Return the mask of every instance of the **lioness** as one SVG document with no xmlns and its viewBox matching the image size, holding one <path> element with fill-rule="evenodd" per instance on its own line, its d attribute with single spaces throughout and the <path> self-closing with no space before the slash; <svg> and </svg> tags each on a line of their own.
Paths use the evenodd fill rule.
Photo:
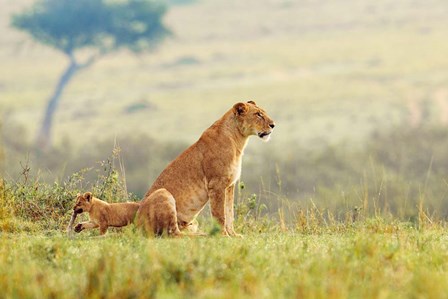
<svg viewBox="0 0 448 299">
<path fill-rule="evenodd" d="M 234 187 L 241 174 L 242 155 L 250 135 L 257 135 L 267 142 L 275 126 L 274 122 L 263 109 L 257 106 L 255 102 L 250 101 L 246 103 L 237 103 L 226 113 L 202 134 L 198 141 L 192 145 L 166 167 L 147 192 L 137 213 L 137 225 L 151 233 L 160 234 L 162 230 L 173 236 L 180 235 L 180 231 L 190 226 L 210 198 L 211 213 L 222 227 L 222 234 L 228 236 L 240 236 L 234 230 L 233 224 L 234 218 Z"/>
<path fill-rule="evenodd" d="M 120 227 L 125 226 L 133 222 L 134 218 L 139 207 L 139 203 L 134 202 L 116 203 L 112 203 L 110 204 L 93 196 L 91 192 L 87 192 L 83 194 L 78 193 L 75 206 L 73 207 L 74 214 L 73 220 L 76 215 L 85 212 L 89 212 L 89 221 L 80 223 L 76 225 L 74 230 L 78 233 L 85 229 L 91 229 L 99 227 L 101 235 L 105 234 L 109 226 L 114 227 Z"/>
</svg>

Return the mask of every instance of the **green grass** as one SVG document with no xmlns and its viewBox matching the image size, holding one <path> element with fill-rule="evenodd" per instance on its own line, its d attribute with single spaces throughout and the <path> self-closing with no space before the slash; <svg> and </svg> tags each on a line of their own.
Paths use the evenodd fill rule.
<svg viewBox="0 0 448 299">
<path fill-rule="evenodd" d="M 404 223 L 387 223 L 377 220 L 368 220 L 352 226 L 327 227 L 313 233 L 300 233 L 296 231 L 259 233 L 247 232 L 244 239 L 231 239 L 220 237 L 210 237 L 191 239 L 147 239 L 129 229 L 119 233 L 110 233 L 104 238 L 93 238 L 81 234 L 71 241 L 62 232 L 55 232 L 49 236 L 41 234 L 3 234 L 0 238 L 0 284 L 3 298 L 41 298 L 46 297 L 69 298 L 77 297 L 94 298 L 349 298 L 444 298 L 448 289 L 448 267 L 447 238 L 441 225 L 419 231 Z"/>
<path fill-rule="evenodd" d="M 235 210 L 237 231 L 243 233 L 244 238 L 229 238 L 214 234 L 217 226 L 204 211 L 199 219 L 201 230 L 211 234 L 206 237 L 172 239 L 168 238 L 146 238 L 132 225 L 123 229 L 110 229 L 105 237 L 98 237 L 98 230 L 86 231 L 69 238 L 65 232 L 74 196 L 85 183 L 82 172 L 63 182 L 51 185 L 39 182 L 26 174 L 21 181 L 0 183 L 0 280 L 1 298 L 264 298 L 444 298 L 448 290 L 448 240 L 446 234 L 447 223 L 428 215 L 422 203 L 414 213 L 418 216 L 411 222 L 400 220 L 385 211 L 384 216 L 374 216 L 365 208 L 356 213 L 348 210 L 344 217 L 333 215 L 329 209 L 302 208 L 283 198 L 277 217 L 267 211 L 257 196 L 245 194 L 245 188 L 238 191 Z M 103 191 L 107 200 L 123 200 L 123 182 L 108 165 L 92 188 L 98 194 Z M 366 198 L 370 205 L 376 199 Z M 87 215 L 81 215 L 78 221 L 85 219 Z"/>
<path fill-rule="evenodd" d="M 372 174 L 379 185 L 372 194 L 362 188 L 355 193 L 365 201 L 355 222 L 349 194 L 335 188 L 322 193 L 323 199 L 317 208 L 311 198 L 310 203 L 291 201 L 281 193 L 266 201 L 267 207 L 261 203 L 261 195 L 253 196 L 241 187 L 237 191 L 235 213 L 237 218 L 236 229 L 245 235 L 244 239 L 234 239 L 217 236 L 179 239 L 157 238 L 145 238 L 132 226 L 119 230 L 111 229 L 106 237 L 98 237 L 98 231 L 82 232 L 70 240 L 64 231 L 68 222 L 76 193 L 88 188 L 108 201 L 122 201 L 128 198 L 123 179 L 115 169 L 116 164 L 112 158 L 93 171 L 98 176 L 93 183 L 85 179 L 86 172 L 75 173 L 66 180 L 49 184 L 43 183 L 26 171 L 19 181 L 0 181 L 0 278 L 1 298 L 268 298 L 443 298 L 448 290 L 448 259 L 446 230 L 447 224 L 436 215 L 428 212 L 425 206 L 434 196 L 422 190 L 420 207 L 407 207 L 404 201 L 379 203 L 380 193 L 389 193 L 389 183 L 379 174 Z M 394 214 L 386 207 L 393 204 L 404 209 L 410 209 L 415 217 L 406 222 L 407 216 Z M 205 211 L 199 220 L 203 231 L 210 232 L 216 228 Z M 272 206 L 277 199 L 277 208 Z M 83 214 L 77 221 L 85 219 Z"/>
<path fill-rule="evenodd" d="M 64 151 L 67 143 L 86 152 L 97 150 L 94 140 L 148 134 L 157 141 L 148 141 L 140 148 L 135 142 L 129 155 L 140 155 L 146 159 L 141 165 L 154 170 L 168 159 L 156 150 L 150 159 L 141 153 L 157 142 L 177 141 L 190 143 L 237 101 L 252 99 L 265 108 L 276 121 L 277 128 L 269 145 L 250 140 L 243 172 L 258 177 L 247 187 L 258 190 L 259 176 L 266 176 L 267 191 L 260 187 L 260 195 L 268 207 L 269 220 L 248 213 L 249 205 L 240 202 L 238 230 L 245 234 L 245 239 L 229 239 L 216 236 L 193 239 L 146 239 L 131 228 L 110 232 L 106 238 L 96 238 L 96 233 L 83 233 L 69 240 L 63 230 L 68 221 L 74 194 L 87 188 L 101 192 L 107 184 L 105 200 L 122 200 L 128 196 L 99 173 L 98 182 L 64 180 L 65 170 L 51 170 L 59 183 L 46 186 L 39 181 L 39 170 L 32 167 L 37 176 L 26 183 L 0 182 L 0 298 L 86 297 L 93 298 L 387 298 L 446 298 L 448 293 L 448 254 L 447 223 L 436 220 L 443 218 L 446 189 L 444 159 L 436 165 L 445 147 L 443 141 L 433 150 L 434 139 L 420 137 L 419 152 L 408 141 L 404 143 L 396 135 L 373 140 L 398 171 L 389 171 L 390 163 L 374 165 L 374 159 L 360 158 L 347 150 L 363 145 L 373 131 L 383 132 L 395 125 L 410 126 L 411 105 L 428 105 L 424 122 L 443 125 L 443 110 L 437 95 L 446 89 L 448 78 L 447 3 L 443 0 L 431 0 L 421 4 L 404 0 L 356 1 L 198 1 L 190 5 L 171 8 L 166 21 L 175 34 L 175 38 L 165 43 L 155 52 L 136 57 L 124 52 L 105 58 L 73 80 L 65 92 L 55 120 L 55 140 Z M 45 102 L 67 62 L 59 53 L 31 42 L 27 36 L 8 27 L 10 14 L 30 5 L 32 0 L 0 1 L 0 108 L 2 129 L 19 144 L 32 140 L 43 114 Z M 21 148 L 12 144 L 5 152 L 9 175 L 15 178 L 20 171 L 14 149 Z M 324 151 L 322 157 L 302 150 L 340 143 L 333 158 L 332 151 Z M 353 225 L 348 220 L 354 205 L 365 207 L 361 219 Z M 127 177 L 129 185 L 150 175 L 138 172 Z M 357 179 L 352 181 L 344 169 L 352 162 Z M 331 187 L 319 182 L 324 173 L 335 183 Z M 412 181 L 405 174 L 416 169 L 419 174 Z M 296 197 L 295 189 L 314 190 Z M 257 147 L 263 147 L 270 157 L 256 153 Z M 150 186 L 150 179 L 138 185 L 143 190 Z M 277 172 L 272 170 L 278 163 L 284 164 Z M 284 189 L 293 197 L 288 203 Z M 272 193 L 270 187 L 277 184 L 279 188 Z M 427 206 L 416 209 L 418 201 Z"/>
<path fill-rule="evenodd" d="M 122 229 L 110 229 L 105 237 L 98 237 L 98 230 L 86 231 L 69 238 L 65 232 L 70 216 L 75 194 L 87 185 L 83 172 L 74 174 L 65 181 L 51 184 L 42 183 L 25 171 L 20 181 L 0 181 L 0 280 L 1 298 L 317 298 L 444 298 L 448 290 L 448 240 L 446 235 L 447 223 L 428 213 L 422 200 L 414 212 L 416 216 L 412 221 L 400 220 L 378 205 L 373 213 L 365 207 L 355 213 L 350 206 L 343 215 L 334 214 L 329 204 L 323 209 L 316 207 L 312 200 L 307 208 L 279 194 L 281 202 L 278 212 L 263 205 L 260 197 L 246 193 L 246 188 L 240 187 L 236 195 L 236 230 L 244 235 L 243 239 L 223 237 L 216 234 L 217 224 L 212 222 L 206 212 L 202 212 L 199 222 L 201 230 L 210 234 L 206 237 L 170 239 L 166 238 L 146 238 L 132 225 Z M 123 179 L 117 175 L 113 161 L 102 166 L 91 189 L 108 201 L 123 201 L 127 197 Z M 375 205 L 376 200 L 365 195 L 366 205 Z M 326 200 L 334 199 L 334 194 L 328 193 Z M 83 221 L 87 215 L 81 215 L 77 221 Z"/>
</svg>

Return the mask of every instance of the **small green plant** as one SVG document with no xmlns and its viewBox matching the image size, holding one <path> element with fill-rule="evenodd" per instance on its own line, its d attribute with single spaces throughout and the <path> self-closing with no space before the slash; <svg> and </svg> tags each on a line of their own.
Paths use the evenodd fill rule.
<svg viewBox="0 0 448 299">
<path fill-rule="evenodd" d="M 237 219 L 241 218 L 245 220 L 252 218 L 256 221 L 262 217 L 262 213 L 267 210 L 267 206 L 258 199 L 257 194 L 252 194 L 248 195 L 244 192 L 245 188 L 245 183 L 241 181 L 238 185 L 238 194 L 235 208 L 235 212 Z"/>
<path fill-rule="evenodd" d="M 251 230 L 262 232 L 268 230 L 271 222 L 271 219 L 268 217 L 266 204 L 262 203 L 257 194 L 247 194 L 245 183 L 241 181 L 238 185 L 237 192 L 235 199 L 235 203 L 234 210 L 237 229 L 242 231 Z"/>
</svg>

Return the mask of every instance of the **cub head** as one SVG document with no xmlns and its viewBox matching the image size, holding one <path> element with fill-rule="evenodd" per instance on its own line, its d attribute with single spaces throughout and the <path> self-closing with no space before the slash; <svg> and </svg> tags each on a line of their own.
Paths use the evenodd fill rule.
<svg viewBox="0 0 448 299">
<path fill-rule="evenodd" d="M 91 208 L 93 196 L 91 192 L 87 192 L 83 194 L 79 193 L 77 194 L 76 203 L 73 209 L 75 213 L 79 214 L 85 212 L 89 212 Z"/>
<path fill-rule="evenodd" d="M 249 101 L 246 103 L 238 103 L 233 106 L 233 112 L 237 120 L 238 127 L 241 133 L 245 136 L 256 135 L 265 141 L 268 141 L 273 130 L 275 126 L 274 122 L 262 108 L 258 107 L 254 101 Z"/>
</svg>

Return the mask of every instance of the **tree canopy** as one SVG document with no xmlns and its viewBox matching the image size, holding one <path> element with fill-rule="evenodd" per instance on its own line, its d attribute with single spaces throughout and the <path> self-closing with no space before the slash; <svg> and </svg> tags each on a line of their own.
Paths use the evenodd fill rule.
<svg viewBox="0 0 448 299">
<path fill-rule="evenodd" d="M 28 32 L 35 40 L 59 50 L 68 56 L 70 62 L 67 68 L 61 76 L 52 96 L 49 98 L 43 122 L 37 138 L 38 146 L 46 149 L 50 143 L 53 116 L 63 92 L 68 83 L 79 70 L 89 67 L 98 58 L 107 53 L 123 48 L 136 52 L 153 48 L 165 37 L 171 33 L 164 25 L 162 19 L 167 9 L 162 3 L 149 0 L 38 0 L 31 8 L 12 17 L 12 25 L 18 29 Z M 82 49 L 91 49 L 90 57 L 82 63 L 78 63 L 75 52 Z"/>
<path fill-rule="evenodd" d="M 13 16 L 12 25 L 20 30 L 27 31 L 35 40 L 55 48 L 69 55 L 73 54 L 75 50 L 85 48 L 95 48 L 103 52 L 108 52 L 121 48 L 127 48 L 135 52 L 148 49 L 154 46 L 171 32 L 163 26 L 162 19 L 166 10 L 165 6 L 158 2 L 143 0 L 113 1 L 101 0 L 40 0 L 28 10 Z"/>
</svg>

